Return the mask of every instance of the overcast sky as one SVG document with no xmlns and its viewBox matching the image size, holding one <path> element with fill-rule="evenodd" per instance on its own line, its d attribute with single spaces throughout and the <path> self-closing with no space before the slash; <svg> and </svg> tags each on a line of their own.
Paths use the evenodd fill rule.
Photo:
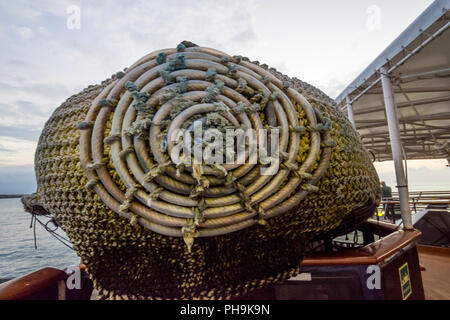
<svg viewBox="0 0 450 320">
<path fill-rule="evenodd" d="M 291 76 L 295 76 L 316 86 L 334 98 L 433 1 L 427 0 L 365 1 L 274 1 L 209 1 L 155 1 L 67 1 L 63 0 L 15 1 L 0 0 L 0 65 L 0 193 L 26 193 L 34 191 L 33 157 L 40 131 L 53 110 L 67 98 L 90 84 L 97 83 L 128 66 L 145 54 L 160 48 L 174 47 L 182 40 L 190 40 L 202 46 L 213 47 L 231 54 L 241 54 L 268 64 Z M 444 161 L 422 162 L 411 161 L 410 181 L 417 186 L 435 183 L 435 178 L 450 176 Z M 377 165 L 382 178 L 394 185 L 393 166 L 390 162 Z M 78 8 L 80 15 L 79 26 L 75 23 Z"/>
</svg>

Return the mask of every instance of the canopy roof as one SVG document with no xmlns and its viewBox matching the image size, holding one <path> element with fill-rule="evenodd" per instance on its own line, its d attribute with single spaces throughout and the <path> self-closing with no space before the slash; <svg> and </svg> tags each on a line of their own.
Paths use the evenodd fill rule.
<svg viewBox="0 0 450 320">
<path fill-rule="evenodd" d="M 450 24 L 450 0 L 438 0 L 432 4 L 396 39 L 337 97 L 336 101 L 342 108 L 346 109 L 346 97 L 348 96 L 353 108 L 355 125 L 366 147 L 374 153 L 377 161 L 392 160 L 392 155 L 390 145 L 389 132 L 385 112 L 383 94 L 380 78 L 380 67 L 386 66 L 393 82 L 394 94 L 397 107 L 401 138 L 404 151 L 407 159 L 417 159 L 450 158 Z"/>
</svg>

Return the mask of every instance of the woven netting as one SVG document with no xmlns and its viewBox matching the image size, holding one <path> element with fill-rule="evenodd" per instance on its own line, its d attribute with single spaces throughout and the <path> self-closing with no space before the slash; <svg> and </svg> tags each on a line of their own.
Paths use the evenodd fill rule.
<svg viewBox="0 0 450 320">
<path fill-rule="evenodd" d="M 231 56 L 213 49 L 199 47 L 187 41 L 174 48 L 162 50 L 147 55 L 130 67 L 98 85 L 90 86 L 67 100 L 55 111 L 43 129 L 35 156 L 35 167 L 38 186 L 37 192 L 27 199 L 28 208 L 41 207 L 51 213 L 62 226 L 92 278 L 101 298 L 151 298 L 160 299 L 211 298 L 230 298 L 298 274 L 305 247 L 311 239 L 336 228 L 358 208 L 365 208 L 363 219 L 372 214 L 380 199 L 378 177 L 358 134 L 332 100 L 319 90 L 295 78 L 291 79 L 272 69 L 241 56 Z M 279 169 L 274 175 L 261 175 L 261 168 L 267 167 L 267 158 L 251 162 L 252 155 L 245 153 L 246 161 L 242 164 L 174 163 L 169 155 L 174 146 L 168 138 L 177 128 L 191 129 L 196 120 L 206 127 L 224 131 L 231 128 L 279 130 Z M 269 148 L 265 141 L 257 139 L 257 149 Z"/>
</svg>

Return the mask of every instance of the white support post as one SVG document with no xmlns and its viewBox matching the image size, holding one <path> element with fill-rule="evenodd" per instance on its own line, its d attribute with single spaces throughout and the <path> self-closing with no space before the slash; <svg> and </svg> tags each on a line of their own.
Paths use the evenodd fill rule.
<svg viewBox="0 0 450 320">
<path fill-rule="evenodd" d="M 380 68 L 383 93 L 390 138 L 391 147 L 395 168 L 397 185 L 399 196 L 402 220 L 405 229 L 413 229 L 409 204 L 409 196 L 407 182 L 403 165 L 402 149 L 400 137 L 399 124 L 397 113 L 397 109 L 393 93 L 391 80 L 390 80 L 387 69 L 384 66 Z"/>
<path fill-rule="evenodd" d="M 353 126 L 355 129 L 356 127 L 354 117 L 353 109 L 351 103 L 349 96 L 347 94 L 346 99 L 346 104 L 347 108 L 348 118 L 350 122 Z"/>
</svg>

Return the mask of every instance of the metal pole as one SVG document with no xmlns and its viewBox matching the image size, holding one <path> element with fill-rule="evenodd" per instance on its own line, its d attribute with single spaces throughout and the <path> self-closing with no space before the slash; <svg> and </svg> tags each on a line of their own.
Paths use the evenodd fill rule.
<svg viewBox="0 0 450 320">
<path fill-rule="evenodd" d="M 348 118 L 349 120 L 352 124 L 354 128 L 356 128 L 355 123 L 353 109 L 351 103 L 351 101 L 348 95 L 346 97 L 347 108 Z"/>
<path fill-rule="evenodd" d="M 390 80 L 387 69 L 383 65 L 380 69 L 386 115 L 388 124 L 391 147 L 395 168 L 397 185 L 399 196 L 402 220 L 405 229 L 413 229 L 409 204 L 409 196 L 407 182 L 403 165 L 402 149 L 399 128 L 399 123 L 397 115 L 397 109 L 394 98 L 391 80 Z"/>
</svg>

